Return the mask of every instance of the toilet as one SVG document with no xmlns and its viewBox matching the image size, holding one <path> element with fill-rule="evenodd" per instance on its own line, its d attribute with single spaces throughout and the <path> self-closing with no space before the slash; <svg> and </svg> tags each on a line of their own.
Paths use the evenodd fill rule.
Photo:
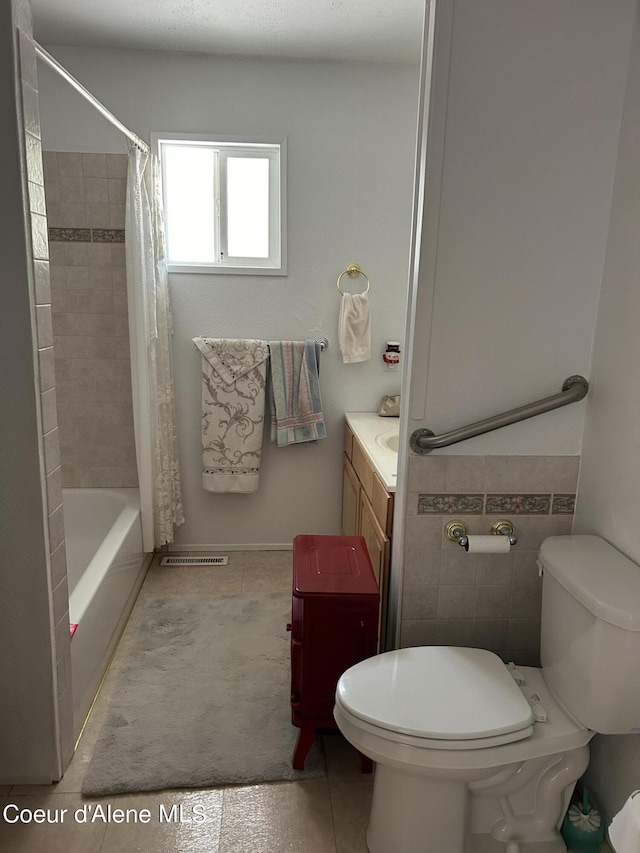
<svg viewBox="0 0 640 853">
<path fill-rule="evenodd" d="M 640 682 L 636 676 L 640 650 L 640 568 L 598 536 L 553 536 L 541 543 L 538 564 L 543 575 L 541 639 L 541 668 L 507 665 L 495 654 L 484 649 L 430 646 L 394 650 L 365 660 L 345 671 L 337 685 L 334 716 L 340 731 L 359 751 L 376 762 L 373 798 L 366 839 L 370 853 L 565 853 L 559 830 L 577 780 L 589 763 L 589 742 L 595 733 L 614 734 L 640 732 Z"/>
</svg>

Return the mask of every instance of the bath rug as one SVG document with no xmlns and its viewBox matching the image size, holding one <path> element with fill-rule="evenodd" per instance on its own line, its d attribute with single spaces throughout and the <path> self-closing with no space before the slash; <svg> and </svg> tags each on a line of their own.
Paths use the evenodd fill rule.
<svg viewBox="0 0 640 853">
<path fill-rule="evenodd" d="M 180 788 L 205 787 L 318 777 L 325 774 L 324 759 L 317 744 L 308 755 L 304 771 L 293 771 L 291 760 L 298 729 L 291 725 L 289 643 L 290 595 L 285 593 L 238 595 L 157 597 L 146 601 L 140 625 L 114 691 L 105 722 L 82 785 L 82 793 L 90 796 Z"/>
</svg>

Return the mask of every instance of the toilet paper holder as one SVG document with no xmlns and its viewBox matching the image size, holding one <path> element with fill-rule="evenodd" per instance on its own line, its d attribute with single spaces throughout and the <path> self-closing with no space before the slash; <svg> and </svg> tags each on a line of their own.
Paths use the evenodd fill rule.
<svg viewBox="0 0 640 853">
<path fill-rule="evenodd" d="M 491 534 L 498 535 L 507 536 L 510 544 L 513 545 L 517 544 L 517 537 L 515 534 L 515 529 L 513 523 L 507 519 L 498 519 L 492 524 L 490 530 Z"/>
<path fill-rule="evenodd" d="M 464 521 L 456 520 L 451 520 L 445 526 L 445 536 L 451 541 L 455 542 L 464 547 L 468 544 L 468 526 Z"/>
<path fill-rule="evenodd" d="M 468 535 L 469 533 L 467 524 L 461 520 L 451 520 L 445 526 L 445 535 L 451 541 L 456 542 L 463 547 L 467 547 L 469 542 Z M 517 538 L 513 522 L 507 519 L 498 519 L 491 524 L 490 533 L 494 535 L 499 535 L 508 537 L 509 544 L 513 546 L 517 543 Z"/>
</svg>

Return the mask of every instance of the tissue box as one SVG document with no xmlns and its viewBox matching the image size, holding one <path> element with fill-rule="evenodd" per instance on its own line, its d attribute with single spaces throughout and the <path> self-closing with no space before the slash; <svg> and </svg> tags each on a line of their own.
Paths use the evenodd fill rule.
<svg viewBox="0 0 640 853">
<path fill-rule="evenodd" d="M 382 399 L 378 413 L 382 417 L 400 417 L 400 395 L 385 395 Z"/>
</svg>

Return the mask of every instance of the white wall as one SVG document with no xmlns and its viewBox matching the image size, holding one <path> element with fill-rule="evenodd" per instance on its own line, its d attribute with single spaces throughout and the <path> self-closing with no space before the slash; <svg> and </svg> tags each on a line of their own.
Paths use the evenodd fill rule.
<svg viewBox="0 0 640 853">
<path fill-rule="evenodd" d="M 640 14 L 636 11 L 632 47 L 619 148 L 608 242 L 592 364 L 592 389 L 587 406 L 582 462 L 574 529 L 575 533 L 594 533 L 601 536 L 640 565 L 640 530 L 638 524 L 640 509 L 640 397 L 637 374 L 640 369 L 640 147 Z M 609 817 L 616 812 L 630 793 L 640 787 L 640 736 L 596 737 L 593 746 L 589 779 Z"/>
<path fill-rule="evenodd" d="M 573 454 L 583 452 L 574 532 L 599 534 L 639 563 L 640 397 L 634 371 L 640 370 L 640 172 L 638 162 L 640 131 L 640 32 L 636 0 L 603 4 L 594 0 L 532 3 L 516 0 L 439 0 L 427 180 L 416 310 L 408 433 L 421 424 L 442 431 L 553 393 L 568 373 L 583 372 L 592 386 L 587 401 L 449 448 L 449 454 Z M 587 778 L 608 818 L 615 814 L 631 791 L 640 787 L 640 737 L 634 736 L 597 737 L 592 741 L 592 759 Z"/>
<path fill-rule="evenodd" d="M 603 263 L 629 45 L 632 0 L 602 4 L 599 0 L 483 0 L 447 0 L 439 5 L 440 32 L 436 49 L 435 127 L 431 128 L 432 153 L 424 219 L 425 227 L 412 374 L 410 431 L 421 425 L 442 432 L 560 391 L 563 380 L 574 372 L 589 376 L 592 343 Z M 577 404 L 452 447 L 443 452 L 467 454 L 579 454 L 585 404 Z"/>
<path fill-rule="evenodd" d="M 178 545 L 288 543 L 299 532 L 334 533 L 340 529 L 342 421 L 344 411 L 375 411 L 383 394 L 399 392 L 400 375 L 384 373 L 380 357 L 384 340 L 402 338 L 405 311 L 417 103 L 417 68 L 349 63 L 284 62 L 51 47 L 51 52 L 125 123 L 146 139 L 151 130 L 288 137 L 288 217 L 289 273 L 287 277 L 171 276 L 174 317 L 174 361 L 186 524 L 178 532 Z M 190 339 L 195 336 L 297 339 L 326 335 L 331 343 L 321 360 L 321 385 L 329 437 L 316 446 L 264 447 L 260 490 L 252 496 L 215 496 L 201 491 L 199 436 L 200 382 L 199 356 Z M 123 140 L 56 78 L 41 70 L 41 116 L 44 150 L 123 151 Z M 342 365 L 336 338 L 339 298 L 335 280 L 350 261 L 358 262 L 371 279 L 374 359 L 363 365 Z"/>
</svg>

